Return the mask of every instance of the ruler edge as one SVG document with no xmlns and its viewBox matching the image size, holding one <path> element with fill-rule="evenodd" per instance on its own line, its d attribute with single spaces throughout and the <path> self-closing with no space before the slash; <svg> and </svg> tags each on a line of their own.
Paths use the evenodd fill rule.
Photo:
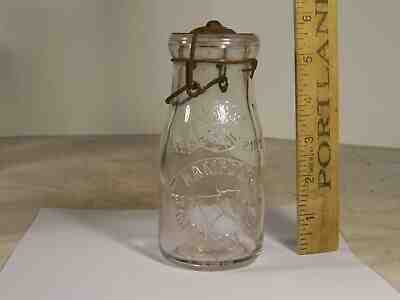
<svg viewBox="0 0 400 300">
<path fill-rule="evenodd" d="M 335 136 L 334 140 L 335 146 L 335 162 L 336 168 L 334 169 L 336 180 L 336 188 L 335 193 L 337 214 L 336 225 L 336 246 L 330 251 L 335 251 L 339 249 L 340 235 L 341 205 L 340 192 L 340 119 L 340 97 L 339 76 L 340 72 L 339 65 L 339 39 L 338 32 L 339 21 L 338 17 L 339 5 L 339 0 L 328 0 L 329 10 L 333 12 L 333 15 L 328 15 L 329 21 L 329 31 L 331 32 L 330 36 L 335 40 L 334 47 L 331 54 L 330 61 L 334 62 L 334 66 L 330 70 L 330 77 L 334 79 L 335 84 L 332 90 L 330 90 L 331 96 L 335 98 L 335 123 L 334 121 L 335 126 L 334 130 Z"/>
</svg>

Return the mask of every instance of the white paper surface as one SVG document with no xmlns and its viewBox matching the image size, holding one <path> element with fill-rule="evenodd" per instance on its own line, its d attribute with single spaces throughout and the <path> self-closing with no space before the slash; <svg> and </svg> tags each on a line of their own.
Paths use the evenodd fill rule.
<svg viewBox="0 0 400 300">
<path fill-rule="evenodd" d="M 178 268 L 167 263 L 161 256 L 158 249 L 157 230 L 157 211 L 113 211 L 42 209 L 35 221 L 0 274 L 0 300 L 38 299 L 42 300 L 101 299 L 141 299 L 188 299 L 193 300 L 216 299 L 220 300 L 251 299 L 316 299 L 320 300 L 339 299 L 374 299 L 385 300 L 400 299 L 400 295 L 380 277 L 367 267 L 361 264 L 353 255 L 342 239 L 340 252 L 307 256 L 298 256 L 293 252 L 295 228 L 293 208 L 270 209 L 266 217 L 266 236 L 264 253 L 250 266 L 235 270 L 220 272 L 197 272 Z"/>
</svg>

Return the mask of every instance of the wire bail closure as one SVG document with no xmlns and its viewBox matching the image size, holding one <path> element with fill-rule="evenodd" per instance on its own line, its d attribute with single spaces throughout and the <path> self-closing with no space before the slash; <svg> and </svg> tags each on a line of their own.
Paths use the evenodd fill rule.
<svg viewBox="0 0 400 300">
<path fill-rule="evenodd" d="M 217 21 L 209 21 L 206 26 L 195 29 L 191 31 L 192 35 L 192 39 L 190 47 L 190 54 L 189 59 L 185 58 L 174 58 L 170 60 L 173 62 L 184 62 L 186 69 L 186 84 L 174 92 L 165 100 L 166 104 L 181 105 L 199 96 L 204 93 L 210 88 L 217 84 L 219 87 L 222 93 L 227 92 L 229 85 L 229 81 L 227 77 L 227 65 L 232 64 L 249 64 L 251 67 L 241 70 L 244 72 L 250 72 L 250 78 L 253 78 L 258 63 L 255 58 L 238 60 L 218 59 L 195 59 L 195 53 L 198 34 L 208 34 L 212 33 L 219 34 L 223 33 L 236 34 L 236 32 L 223 26 Z M 218 69 L 218 77 L 212 80 L 202 87 L 198 82 L 193 79 L 193 73 L 198 63 L 207 63 L 216 64 L 216 68 Z M 179 101 L 175 99 L 185 91 L 188 97 Z"/>
</svg>

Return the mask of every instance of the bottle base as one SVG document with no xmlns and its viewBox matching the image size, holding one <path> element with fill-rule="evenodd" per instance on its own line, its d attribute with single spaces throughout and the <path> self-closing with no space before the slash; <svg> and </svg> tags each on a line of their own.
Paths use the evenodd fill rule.
<svg viewBox="0 0 400 300">
<path fill-rule="evenodd" d="M 263 252 L 261 248 L 253 252 L 251 255 L 235 259 L 224 260 L 204 261 L 195 260 L 187 259 L 176 257 L 166 252 L 161 249 L 162 255 L 170 262 L 181 267 L 197 271 L 218 271 L 229 270 L 244 267 L 253 263 L 258 256 Z"/>
</svg>

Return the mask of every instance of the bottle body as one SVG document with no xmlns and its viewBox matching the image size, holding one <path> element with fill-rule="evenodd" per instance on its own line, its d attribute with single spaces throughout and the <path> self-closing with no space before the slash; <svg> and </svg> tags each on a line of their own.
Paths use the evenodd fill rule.
<svg viewBox="0 0 400 300">
<path fill-rule="evenodd" d="M 263 167 L 263 140 L 254 100 L 252 76 L 247 70 L 248 66 L 244 63 L 225 66 L 230 88 L 223 92 L 217 85 L 210 88 L 200 96 L 178 105 L 170 105 L 170 115 L 161 139 L 161 202 L 159 226 L 160 249 L 169 260 L 197 269 L 221 269 L 243 264 L 253 260 L 261 251 L 263 242 L 264 202 L 262 177 Z M 202 85 L 219 74 L 215 65 L 207 63 L 197 63 L 192 77 Z M 173 91 L 185 85 L 186 64 L 174 63 Z"/>
</svg>

